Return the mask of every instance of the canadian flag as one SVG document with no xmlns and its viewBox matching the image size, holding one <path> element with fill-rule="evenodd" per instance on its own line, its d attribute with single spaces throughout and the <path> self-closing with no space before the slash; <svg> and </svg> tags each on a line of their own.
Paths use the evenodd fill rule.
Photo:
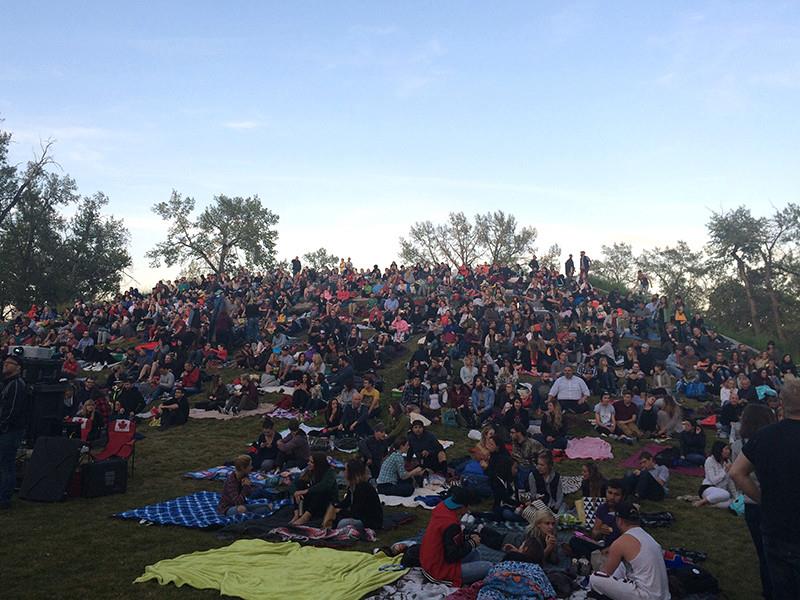
<svg viewBox="0 0 800 600">
<path fill-rule="evenodd" d="M 131 425 L 131 421 L 126 419 L 120 419 L 115 421 L 115 429 L 114 427 L 115 432 L 130 432 Z"/>
</svg>

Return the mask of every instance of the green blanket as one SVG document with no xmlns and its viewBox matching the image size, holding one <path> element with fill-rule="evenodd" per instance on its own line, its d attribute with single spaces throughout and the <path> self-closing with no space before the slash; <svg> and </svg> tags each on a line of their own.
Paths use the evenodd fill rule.
<svg viewBox="0 0 800 600">
<path fill-rule="evenodd" d="M 135 583 L 156 579 L 162 585 L 173 583 L 177 586 L 187 585 L 200 589 L 217 589 L 222 594 L 248 599 L 335 600 L 356 600 L 404 575 L 408 571 L 380 570 L 385 565 L 398 565 L 400 558 L 390 559 L 381 554 L 376 555 L 323 548 L 303 547 L 294 542 L 272 543 L 255 539 L 238 540 L 227 547 L 183 555 L 147 566 L 144 573 Z"/>
</svg>

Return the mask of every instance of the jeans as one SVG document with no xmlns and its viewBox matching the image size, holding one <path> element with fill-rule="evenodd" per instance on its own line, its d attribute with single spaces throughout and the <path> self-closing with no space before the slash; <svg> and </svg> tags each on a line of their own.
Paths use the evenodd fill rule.
<svg viewBox="0 0 800 600">
<path fill-rule="evenodd" d="M 493 565 L 491 562 L 480 559 L 480 555 L 476 548 L 461 560 L 461 570 L 462 584 L 469 585 L 477 581 L 484 579 Z"/>
<path fill-rule="evenodd" d="M 764 551 L 773 592 L 771 597 L 777 600 L 787 600 L 800 598 L 800 541 L 788 542 L 763 534 L 762 538 Z"/>
<path fill-rule="evenodd" d="M 646 500 L 659 501 L 664 499 L 665 495 L 664 487 L 656 481 L 654 477 L 648 472 L 643 472 L 637 476 L 632 474 L 623 478 L 623 484 L 626 492 L 630 494 L 634 493 L 641 499 Z"/>
<path fill-rule="evenodd" d="M 9 504 L 16 485 L 16 455 L 20 444 L 24 436 L 24 430 L 18 430 L 0 434 L 0 506 Z"/>
<path fill-rule="evenodd" d="M 363 532 L 364 528 L 364 525 L 362 521 L 358 519 L 348 518 L 344 518 L 339 520 L 336 526 L 336 528 L 340 529 L 348 526 L 353 527 Z"/>
<path fill-rule="evenodd" d="M 759 559 L 759 566 L 763 597 L 768 600 L 772 598 L 772 584 L 770 578 L 769 570 L 764 550 L 761 531 L 761 506 L 757 504 L 752 504 L 746 503 L 744 517 Z"/>
</svg>

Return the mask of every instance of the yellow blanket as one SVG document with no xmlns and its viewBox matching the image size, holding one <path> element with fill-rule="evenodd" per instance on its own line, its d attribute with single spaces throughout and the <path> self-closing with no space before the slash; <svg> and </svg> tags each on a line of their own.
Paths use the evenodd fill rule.
<svg viewBox="0 0 800 600">
<path fill-rule="evenodd" d="M 248 599 L 267 600 L 271 599 L 290 600 L 358 600 L 366 594 L 395 581 L 408 571 L 383 570 L 399 564 L 400 557 L 391 559 L 382 554 L 374 555 L 358 552 L 301 546 L 295 542 L 275 543 L 250 539 L 237 541 L 226 547 L 183 555 L 147 566 L 144 574 L 135 583 L 156 579 L 162 585 L 173 583 L 177 586 L 187 585 L 200 589 L 217 589 L 222 594 Z"/>
</svg>

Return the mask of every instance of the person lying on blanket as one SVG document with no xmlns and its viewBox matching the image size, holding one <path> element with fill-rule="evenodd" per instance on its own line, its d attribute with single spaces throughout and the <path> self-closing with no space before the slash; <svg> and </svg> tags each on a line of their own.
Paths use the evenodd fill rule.
<svg viewBox="0 0 800 600">
<path fill-rule="evenodd" d="M 337 521 L 336 528 L 351 526 L 363 531 L 364 527 L 376 530 L 382 529 L 383 520 L 383 509 L 377 491 L 369 482 L 369 474 L 363 461 L 359 459 L 354 459 L 347 462 L 345 466 L 345 478 L 348 484 L 348 489 L 342 502 L 330 505 L 323 520 L 323 527 L 330 528 Z"/>
<path fill-rule="evenodd" d="M 305 472 L 297 482 L 293 498 L 297 506 L 294 512 L 294 516 L 288 525 L 304 525 L 313 519 L 323 519 L 330 505 L 338 502 L 338 491 L 335 472 L 329 465 L 326 455 L 320 452 L 310 454 Z"/>
<path fill-rule="evenodd" d="M 424 572 L 432 579 L 448 583 L 458 588 L 483 579 L 493 564 L 482 560 L 476 549 L 481 542 L 480 536 L 475 533 L 466 538 L 460 520 L 478 500 L 470 491 L 455 485 L 450 490 L 450 495 L 432 510 L 430 522 L 425 530 L 420 549 L 420 564 Z"/>
<path fill-rule="evenodd" d="M 250 512 L 256 513 L 265 512 L 269 508 L 265 505 L 247 504 L 247 496 L 253 491 L 249 475 L 253 469 L 251 459 L 248 455 L 240 455 L 234 461 L 235 471 L 229 474 L 225 481 L 219 504 L 216 509 L 218 513 L 225 516 L 233 516 Z"/>
</svg>

